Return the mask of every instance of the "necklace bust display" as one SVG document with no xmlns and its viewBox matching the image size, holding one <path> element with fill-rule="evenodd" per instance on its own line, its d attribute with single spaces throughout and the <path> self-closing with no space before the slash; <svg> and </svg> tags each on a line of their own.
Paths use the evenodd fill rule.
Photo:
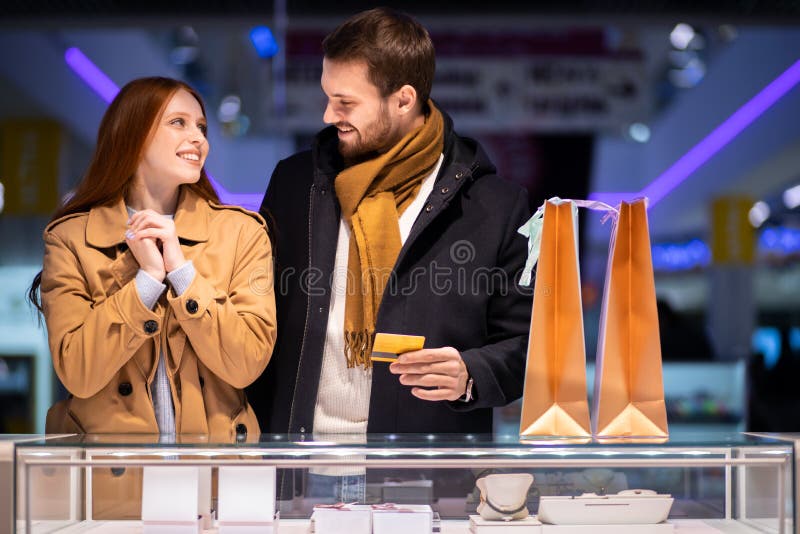
<svg viewBox="0 0 800 534">
<path fill-rule="evenodd" d="M 476 510 L 484 520 L 490 520 L 509 521 L 528 517 L 527 500 L 528 491 L 533 481 L 533 475 L 526 473 L 516 473 L 514 474 L 491 474 L 477 480 L 476 485 L 480 491 L 480 503 Z"/>
</svg>

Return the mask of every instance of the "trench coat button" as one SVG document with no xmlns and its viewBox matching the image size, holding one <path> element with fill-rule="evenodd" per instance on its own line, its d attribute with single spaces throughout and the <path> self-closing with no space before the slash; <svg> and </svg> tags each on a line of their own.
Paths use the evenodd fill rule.
<svg viewBox="0 0 800 534">
<path fill-rule="evenodd" d="M 247 434 L 247 428 L 245 424 L 241 423 L 240 423 L 238 424 L 237 424 L 235 429 L 237 436 L 246 436 Z"/>
<path fill-rule="evenodd" d="M 461 180 L 459 179 L 463 178 L 464 174 L 463 172 L 459 172 L 455 175 L 455 179 L 457 180 Z"/>
<path fill-rule="evenodd" d="M 118 393 L 122 396 L 130 396 L 133 390 L 132 386 L 130 382 L 123 382 L 119 384 L 118 389 Z"/>
<path fill-rule="evenodd" d="M 432 211 L 433 207 L 431 204 L 427 204 L 425 207 L 425 211 L 428 212 L 428 213 Z"/>
<path fill-rule="evenodd" d="M 110 469 L 112 476 L 117 477 L 121 477 L 125 472 L 125 468 L 123 467 L 113 467 Z"/>
<path fill-rule="evenodd" d="M 193 314 L 197 312 L 199 307 L 197 301 L 193 299 L 188 299 L 186 302 L 186 310 L 191 314 Z"/>
<path fill-rule="evenodd" d="M 150 334 L 151 334 L 155 333 L 158 329 L 158 324 L 156 321 L 152 320 L 147 320 L 144 324 L 144 329 L 145 333 Z"/>
<path fill-rule="evenodd" d="M 449 188 L 447 187 L 442 187 L 441 189 L 441 193 L 444 194 L 445 194 L 449 192 Z"/>
</svg>

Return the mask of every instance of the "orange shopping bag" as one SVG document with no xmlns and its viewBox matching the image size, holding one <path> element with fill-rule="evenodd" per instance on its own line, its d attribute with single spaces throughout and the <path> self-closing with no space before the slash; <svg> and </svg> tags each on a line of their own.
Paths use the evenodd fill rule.
<svg viewBox="0 0 800 534">
<path fill-rule="evenodd" d="M 549 199 L 532 219 L 520 232 L 529 237 L 529 259 L 526 269 L 528 273 L 536 261 L 536 242 L 541 238 L 536 276 L 520 425 L 520 434 L 524 436 L 565 436 L 586 437 L 591 436 L 587 396 L 583 318 L 577 247 L 577 205 L 570 200 Z M 522 284 L 529 284 L 529 276 L 523 275 Z"/>
<path fill-rule="evenodd" d="M 645 198 L 629 202 L 622 202 L 612 235 L 606 276 L 598 343 L 593 417 L 593 433 L 597 438 L 631 436 L 649 438 L 667 438 L 668 432 L 662 375 L 661 354 L 654 279 Z"/>
</svg>

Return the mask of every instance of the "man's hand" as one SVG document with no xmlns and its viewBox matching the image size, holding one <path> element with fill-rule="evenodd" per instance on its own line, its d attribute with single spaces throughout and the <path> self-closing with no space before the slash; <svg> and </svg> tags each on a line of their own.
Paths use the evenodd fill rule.
<svg viewBox="0 0 800 534">
<path fill-rule="evenodd" d="M 440 401 L 444 400 L 453 401 L 464 395 L 468 379 L 468 372 L 459 352 L 455 348 L 449 347 L 426 349 L 400 354 L 396 362 L 390 365 L 389 369 L 391 373 L 399 375 L 400 384 L 412 386 L 411 393 L 420 399 L 432 401 Z"/>
</svg>

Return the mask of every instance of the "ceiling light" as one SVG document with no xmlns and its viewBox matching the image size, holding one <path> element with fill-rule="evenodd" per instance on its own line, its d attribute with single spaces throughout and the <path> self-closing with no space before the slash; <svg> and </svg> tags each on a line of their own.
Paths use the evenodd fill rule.
<svg viewBox="0 0 800 534">
<path fill-rule="evenodd" d="M 265 26 L 256 26 L 250 32 L 250 38 L 259 57 L 266 59 L 275 56 L 279 50 L 279 46 L 270 29 Z"/>
<path fill-rule="evenodd" d="M 218 111 L 218 117 L 221 122 L 229 122 L 235 120 L 239 114 L 241 109 L 241 100 L 239 96 L 235 95 L 226 95 L 221 102 Z"/>
<path fill-rule="evenodd" d="M 763 201 L 758 201 L 753 205 L 748 214 L 749 221 L 753 227 L 758 228 L 769 218 L 771 212 L 769 206 Z"/>
<path fill-rule="evenodd" d="M 628 132 L 630 137 L 635 141 L 641 143 L 645 143 L 649 141 L 651 134 L 650 128 L 645 124 L 637 122 L 630 125 Z"/>
<path fill-rule="evenodd" d="M 782 196 L 782 198 L 785 206 L 789 209 L 793 209 L 800 206 L 800 184 L 785 190 Z"/>
<path fill-rule="evenodd" d="M 692 40 L 696 36 L 694 29 L 689 24 L 683 23 L 678 23 L 670 34 L 670 43 L 676 48 L 682 50 L 687 48 Z"/>
</svg>

